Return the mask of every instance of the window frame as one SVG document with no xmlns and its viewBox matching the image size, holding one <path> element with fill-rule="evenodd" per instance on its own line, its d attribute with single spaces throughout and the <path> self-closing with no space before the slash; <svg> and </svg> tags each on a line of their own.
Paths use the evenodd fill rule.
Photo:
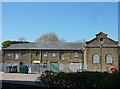
<svg viewBox="0 0 120 89">
<path fill-rule="evenodd" d="M 109 53 L 108 52 L 105 56 L 105 60 L 106 64 L 113 64 L 113 58 L 111 54 Z M 108 61 L 107 58 L 108 54 L 112 59 L 111 62 L 107 62 L 111 60 L 109 59 Z"/>
<path fill-rule="evenodd" d="M 41 53 L 38 52 L 36 52 L 35 55 L 37 56 Z"/>
<path fill-rule="evenodd" d="M 64 60 L 64 52 L 60 52 L 60 60 Z"/>
<path fill-rule="evenodd" d="M 48 52 L 44 52 L 43 55 L 44 57 L 48 57 Z"/>
<path fill-rule="evenodd" d="M 103 43 L 104 42 L 104 38 L 102 37 L 99 38 L 100 43 Z M 101 40 L 102 38 L 102 42 Z"/>
<path fill-rule="evenodd" d="M 56 52 L 52 52 L 52 57 L 56 57 Z"/>
<path fill-rule="evenodd" d="M 78 52 L 74 52 L 74 58 L 78 58 L 79 56 Z"/>
<path fill-rule="evenodd" d="M 8 57 L 12 55 L 11 54 L 10 52 L 6 52 Z"/>
<path fill-rule="evenodd" d="M 14 52 L 14 58 L 15 60 L 19 59 L 19 55 L 18 55 L 18 52 Z M 17 53 L 17 56 L 16 56 Z M 17 58 L 16 58 L 17 57 Z"/>
<path fill-rule="evenodd" d="M 26 52 L 21 52 L 21 56 L 26 56 Z"/>
<path fill-rule="evenodd" d="M 100 64 L 100 56 L 96 53 L 95 52 L 92 56 L 92 63 L 95 64 Z M 95 55 L 97 55 L 98 59 L 96 62 Z M 98 62 L 97 63 L 97 61 L 98 61 Z"/>
</svg>

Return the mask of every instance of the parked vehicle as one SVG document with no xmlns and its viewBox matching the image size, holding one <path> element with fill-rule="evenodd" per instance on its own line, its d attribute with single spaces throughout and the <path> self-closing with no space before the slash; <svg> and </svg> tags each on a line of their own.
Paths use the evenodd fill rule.
<svg viewBox="0 0 120 89">
<path fill-rule="evenodd" d="M 74 72 L 86 72 L 88 70 L 84 69 L 78 69 Z"/>
</svg>

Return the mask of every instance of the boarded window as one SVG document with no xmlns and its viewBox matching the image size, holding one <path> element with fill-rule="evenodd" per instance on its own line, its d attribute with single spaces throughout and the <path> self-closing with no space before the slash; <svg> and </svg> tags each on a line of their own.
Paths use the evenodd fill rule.
<svg viewBox="0 0 120 89">
<path fill-rule="evenodd" d="M 94 64 L 95 63 L 100 63 L 99 56 L 98 54 L 93 54 L 92 59 Z"/>
<path fill-rule="evenodd" d="M 109 63 L 107 64 L 112 63 L 113 59 L 112 61 L 112 55 L 110 54 L 106 54 L 106 63 Z"/>
</svg>

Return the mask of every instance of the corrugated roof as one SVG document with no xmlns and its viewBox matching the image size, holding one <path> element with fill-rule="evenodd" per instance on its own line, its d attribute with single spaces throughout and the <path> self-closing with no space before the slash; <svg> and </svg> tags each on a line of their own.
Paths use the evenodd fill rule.
<svg viewBox="0 0 120 89">
<path fill-rule="evenodd" d="M 13 44 L 7 47 L 8 48 L 2 48 L 5 49 L 43 49 L 47 50 L 52 49 L 57 49 L 55 50 L 60 49 L 64 50 L 62 49 L 71 50 L 82 50 L 85 44 L 86 43 L 76 42 L 46 42 L 44 43 L 23 43 Z"/>
</svg>

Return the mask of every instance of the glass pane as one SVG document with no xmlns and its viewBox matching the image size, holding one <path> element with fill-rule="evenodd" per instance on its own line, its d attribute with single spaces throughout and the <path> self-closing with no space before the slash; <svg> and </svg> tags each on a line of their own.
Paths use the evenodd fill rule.
<svg viewBox="0 0 120 89">
<path fill-rule="evenodd" d="M 10 52 L 7 52 L 7 56 L 11 56 Z"/>
<path fill-rule="evenodd" d="M 63 60 L 64 60 L 64 53 L 60 53 L 60 59 Z"/>
<path fill-rule="evenodd" d="M 98 54 L 94 54 L 93 57 L 93 63 L 99 63 L 99 58 Z"/>
<path fill-rule="evenodd" d="M 44 57 L 47 57 L 48 56 L 48 52 L 45 52 L 44 55 Z"/>
<path fill-rule="evenodd" d="M 53 57 L 56 57 L 56 53 L 54 51 L 52 54 Z"/>
<path fill-rule="evenodd" d="M 19 53 L 15 52 L 15 59 L 18 59 L 18 54 Z"/>
<path fill-rule="evenodd" d="M 74 54 L 74 57 L 78 57 L 78 53 L 76 51 Z"/>
<path fill-rule="evenodd" d="M 25 52 L 22 52 L 21 55 L 24 56 L 25 56 Z"/>
<path fill-rule="evenodd" d="M 106 57 L 106 62 L 108 63 L 112 63 L 112 56 L 109 54 L 107 54 Z"/>
</svg>

